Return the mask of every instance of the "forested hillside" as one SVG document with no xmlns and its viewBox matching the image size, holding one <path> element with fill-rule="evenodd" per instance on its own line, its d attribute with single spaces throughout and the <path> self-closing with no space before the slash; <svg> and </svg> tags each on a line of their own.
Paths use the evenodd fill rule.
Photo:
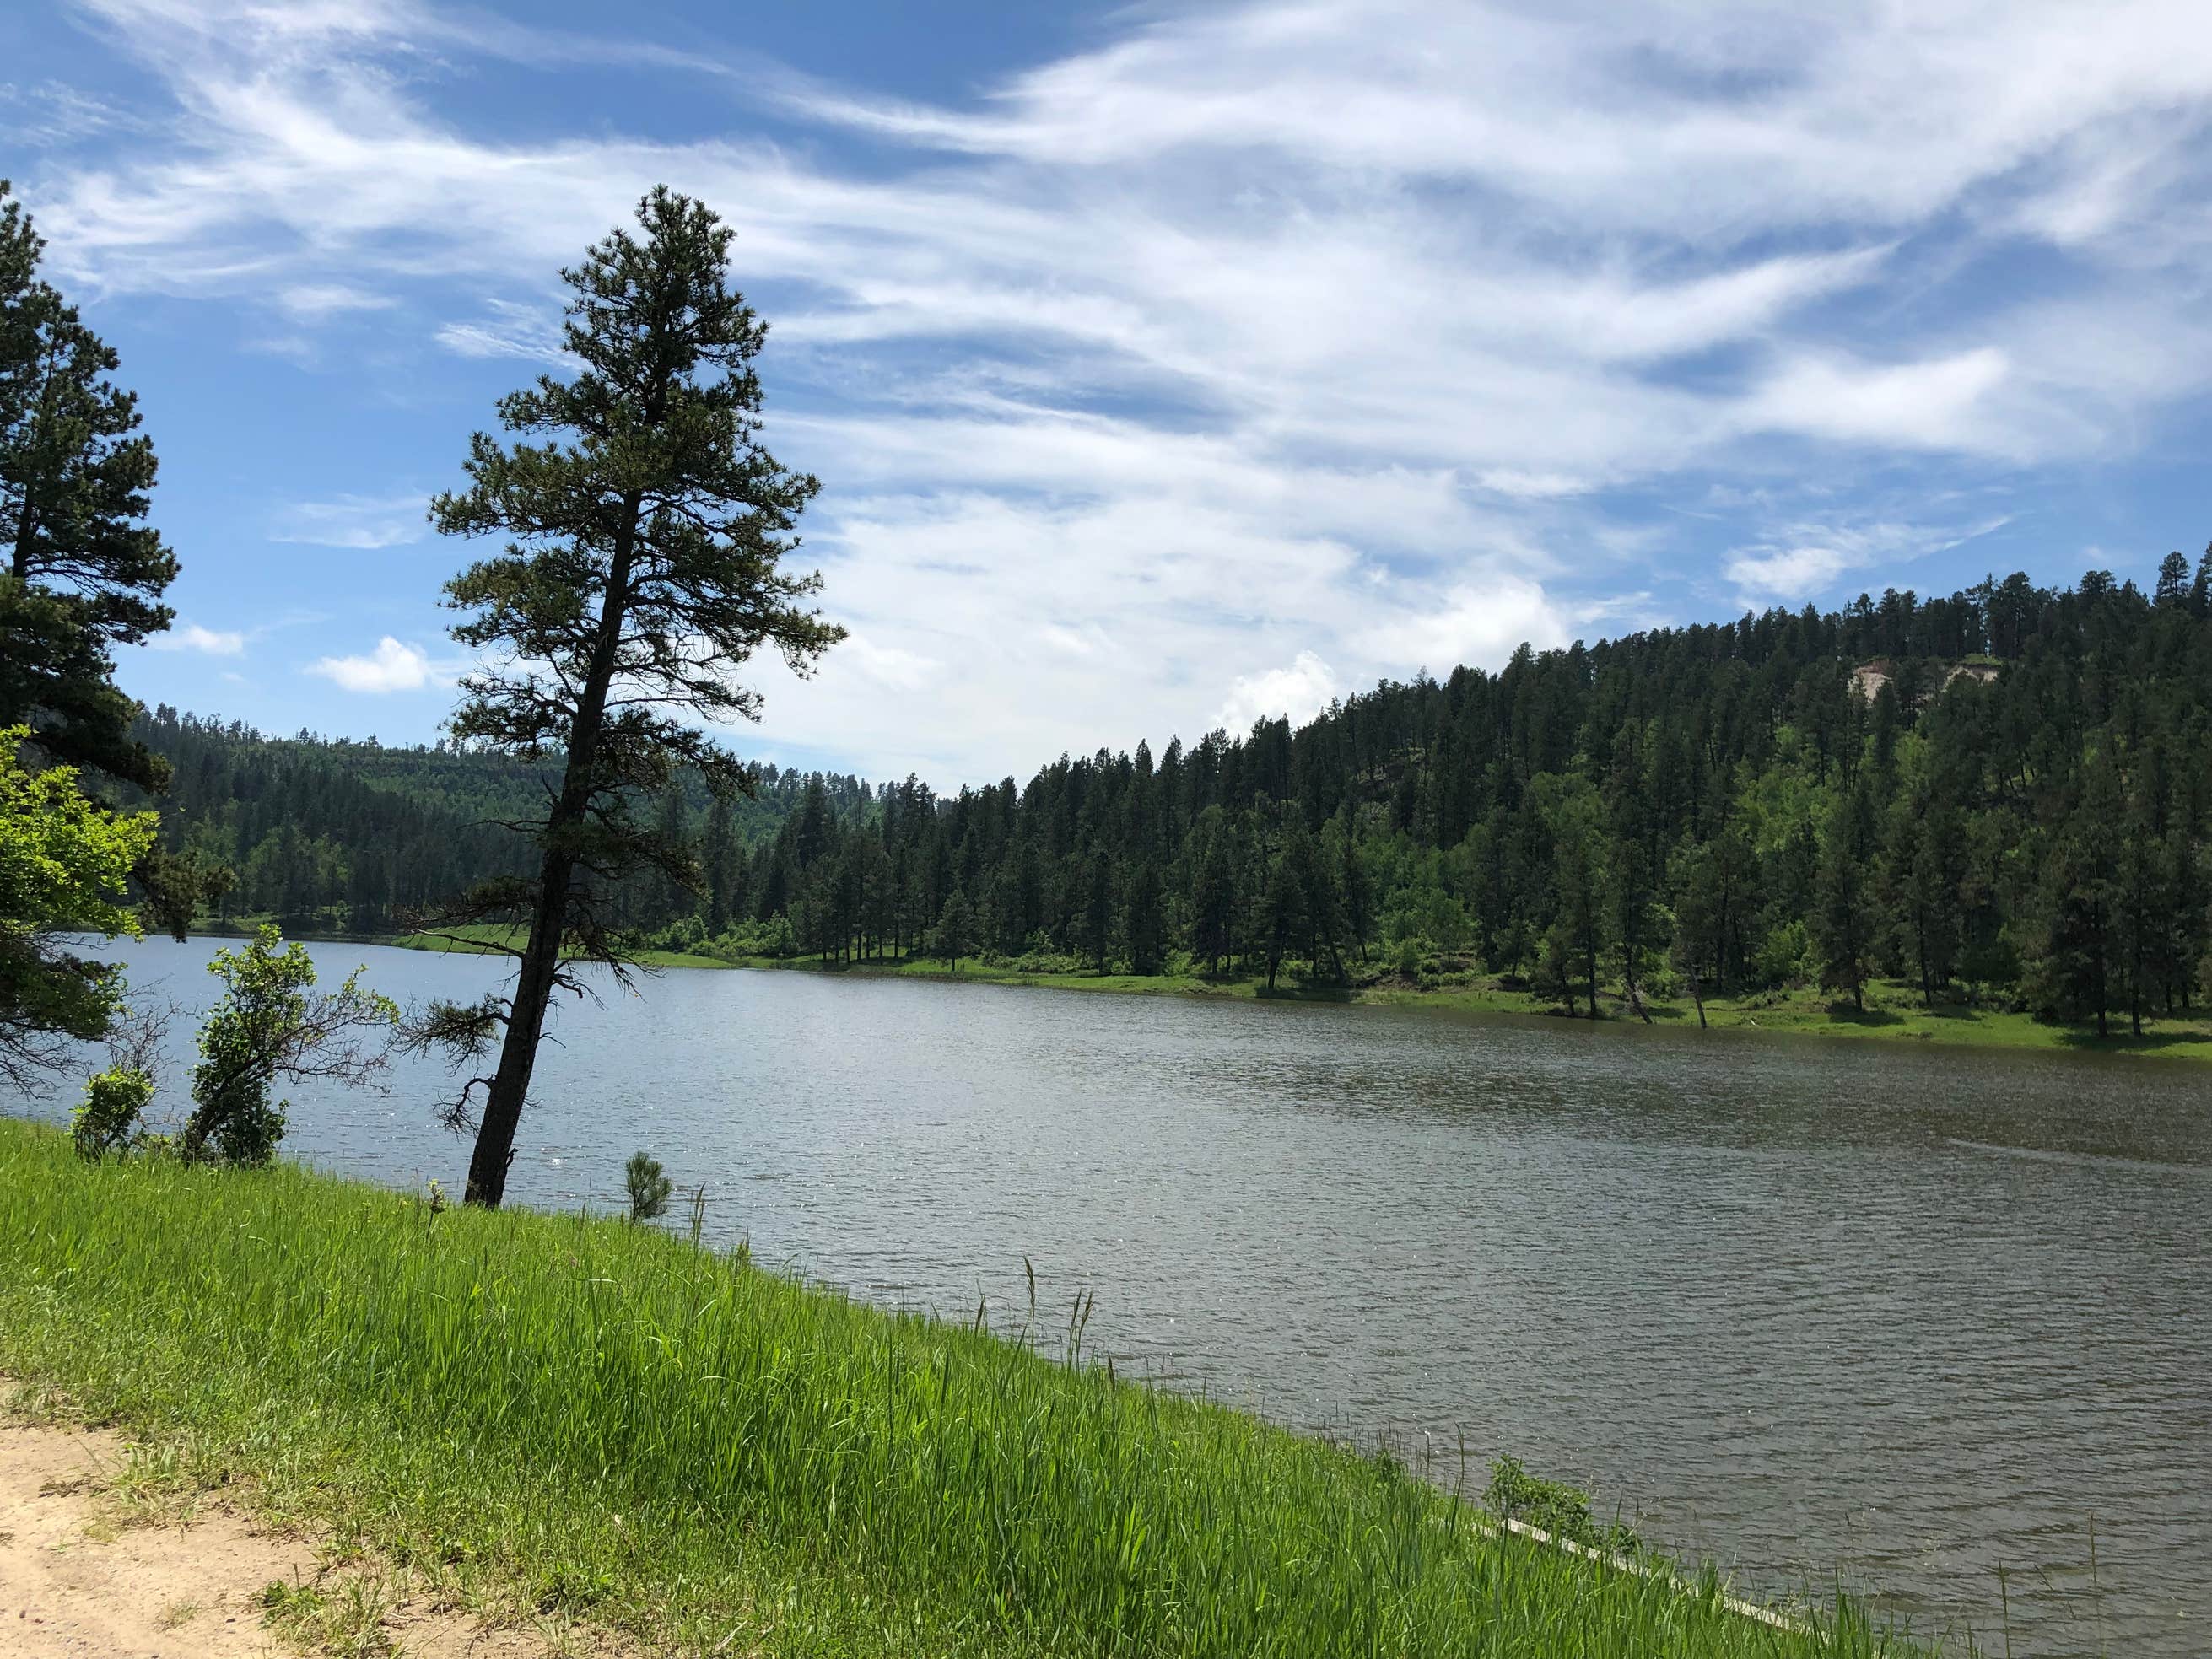
<svg viewBox="0 0 2212 1659">
<path fill-rule="evenodd" d="M 198 718 L 163 705 L 137 722 L 133 733 L 173 770 L 162 831 L 174 850 L 196 852 L 234 871 L 235 885 L 216 900 L 211 920 L 228 924 L 246 915 L 272 915 L 299 932 L 391 933 L 474 880 L 520 871 L 533 853 L 506 824 L 533 810 L 558 774 L 447 743 L 405 748 L 301 732 L 291 738 L 269 737 L 238 723 Z M 763 768 L 757 795 L 715 815 L 702 789 L 665 805 L 663 811 L 714 830 L 731 855 L 769 837 L 799 802 L 802 779 Z M 660 925 L 690 905 L 681 894 L 643 891 L 635 896 L 637 914 Z M 824 799 L 854 812 L 867 793 L 855 778 L 823 778 Z"/>
<path fill-rule="evenodd" d="M 2065 1018 L 2152 1017 L 2199 996 L 2212 892 L 2212 550 L 2197 567 L 2169 556 L 2152 593 L 2094 571 L 2072 589 L 2039 589 L 2021 574 L 1930 600 L 1894 591 L 1825 616 L 1809 607 L 1516 656 L 1501 670 L 1381 684 L 1311 720 L 1054 762 L 1032 776 L 939 798 L 916 778 L 895 786 L 768 770 L 759 796 L 732 809 L 675 797 L 652 808 L 699 846 L 700 894 L 655 882 L 628 895 L 632 921 L 665 943 L 727 953 L 890 957 L 920 949 L 1156 973 L 1170 967 L 1318 982 L 1489 973 L 1584 1013 L 1651 995 L 1816 984 L 1850 1000 L 1877 974 L 1904 977 L 1928 998 L 1990 999 Z M 469 878 L 508 868 L 517 844 L 483 822 L 542 783 L 530 770 L 448 750 L 261 738 L 161 714 L 145 737 L 175 762 L 182 836 L 241 865 L 238 906 L 374 928 Z"/>
</svg>

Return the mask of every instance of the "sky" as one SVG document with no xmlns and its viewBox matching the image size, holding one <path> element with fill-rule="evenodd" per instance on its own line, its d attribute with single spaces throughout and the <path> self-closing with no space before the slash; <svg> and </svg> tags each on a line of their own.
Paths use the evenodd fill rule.
<svg viewBox="0 0 2212 1659">
<path fill-rule="evenodd" d="M 0 164 L 50 240 L 46 270 L 118 350 L 162 461 L 155 518 L 182 559 L 174 630 L 118 665 L 132 695 L 261 726 L 413 742 L 436 737 L 466 658 L 446 635 L 440 584 L 483 548 L 433 534 L 424 515 L 502 392 L 560 364 L 558 271 L 660 181 L 701 198 L 736 228 L 732 278 L 768 319 L 766 443 L 821 480 L 802 550 L 849 637 L 803 683 L 773 659 L 747 667 L 768 703 L 732 745 L 776 763 L 981 784 L 1074 753 L 1314 712 L 1382 678 L 1502 664 L 1514 649 L 1900 588 L 1944 593 L 1996 571 L 2068 583 L 2093 565 L 2145 583 L 2164 554 L 2212 536 L 2212 9 L 2197 0 L 1914 0 L 1914 3 L 1391 0 L 1174 6 L 897 3 L 451 6 L 355 0 L 16 0 L 0 23 Z"/>
</svg>

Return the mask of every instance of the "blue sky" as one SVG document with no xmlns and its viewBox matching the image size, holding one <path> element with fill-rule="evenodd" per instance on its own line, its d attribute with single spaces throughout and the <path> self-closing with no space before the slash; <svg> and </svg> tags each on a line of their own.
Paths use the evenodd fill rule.
<svg viewBox="0 0 2212 1659">
<path fill-rule="evenodd" d="M 732 741 L 762 758 L 956 784 L 1027 772 L 1052 756 L 1315 709 L 1374 680 L 1638 627 L 1903 586 L 1944 592 L 1995 569 L 2069 581 L 2092 563 L 2144 580 L 2164 553 L 2212 537 L 2204 458 L 2212 428 L 2212 12 L 2199 3 L 1482 3 L 1480 0 L 1124 8 L 982 4 L 441 7 L 380 0 L 35 0 L 0 26 L 0 161 L 51 240 L 50 270 L 120 351 L 163 460 L 155 515 L 183 559 L 175 633 L 120 665 L 133 694 L 263 726 L 413 740 L 434 735 L 462 664 L 434 596 L 471 549 L 430 535 L 422 514 L 501 392 L 551 366 L 557 269 L 659 180 L 701 196 L 737 227 L 736 278 L 774 325 L 765 363 L 770 447 L 823 479 L 805 548 L 850 638 L 809 683 L 759 664 L 767 716 Z"/>
</svg>

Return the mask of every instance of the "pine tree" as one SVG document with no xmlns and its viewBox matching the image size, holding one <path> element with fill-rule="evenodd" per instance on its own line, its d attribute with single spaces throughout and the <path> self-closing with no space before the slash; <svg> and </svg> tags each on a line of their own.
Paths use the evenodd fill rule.
<svg viewBox="0 0 2212 1659">
<path fill-rule="evenodd" d="M 580 957 L 625 971 L 629 960 L 609 905 L 621 882 L 648 871 L 692 879 L 684 853 L 635 820 L 634 808 L 688 767 L 718 794 L 747 788 L 750 772 L 683 718 L 757 719 L 761 696 L 730 675 L 764 646 L 800 673 L 842 635 L 805 605 L 819 580 L 782 568 L 816 480 L 783 469 L 758 443 L 761 388 L 753 366 L 767 328 L 726 280 L 731 232 L 702 205 L 658 186 L 639 204 L 636 234 L 617 228 L 562 276 L 573 293 L 562 335 L 574 378 L 546 375 L 499 405 L 512 445 L 480 433 L 471 443 L 468 489 L 435 498 L 432 514 L 443 533 L 510 537 L 507 550 L 472 565 L 447 585 L 458 640 L 501 663 L 471 674 L 450 727 L 459 739 L 562 769 L 558 792 L 531 831 L 542 854 L 535 877 L 484 884 L 447 912 L 449 921 L 522 921 L 527 931 L 511 997 L 439 1012 L 422 1034 L 470 1057 L 500 1042 L 496 1071 L 465 1082 L 453 1115 L 465 1124 L 473 1091 L 484 1095 L 466 1194 L 475 1205 L 499 1204 L 551 995 Z"/>
<path fill-rule="evenodd" d="M 1547 787 L 1541 797 L 1544 820 L 1552 841 L 1553 919 L 1544 939 L 1543 955 L 1566 990 L 1568 1012 L 1574 1012 L 1573 979 L 1578 972 L 1588 992 L 1590 1019 L 1598 1018 L 1599 959 L 1604 939 L 1607 879 L 1602 808 L 1596 794 L 1585 780 L 1554 775 L 1542 781 Z"/>
<path fill-rule="evenodd" d="M 1652 947 L 1656 896 L 1652 858 L 1650 850 L 1650 805 L 1645 789 L 1642 731 L 1633 725 L 1624 726 L 1616 738 L 1612 767 L 1606 786 L 1610 842 L 1607 851 L 1609 926 L 1620 952 L 1624 1000 L 1649 1024 L 1652 1018 L 1638 990 L 1644 957 Z"/>
<path fill-rule="evenodd" d="M 1192 902 L 1192 949 L 1206 961 L 1209 973 L 1218 973 L 1222 960 L 1235 949 L 1237 902 L 1234 857 L 1224 816 L 1218 805 L 1211 805 L 1199 817 L 1191 833 L 1199 844 Z"/>
<path fill-rule="evenodd" d="M 2125 802 L 2116 763 L 2107 750 L 2091 761 L 2079 803 L 2065 825 L 2045 872 L 2043 899 L 2047 918 L 2032 995 L 2040 1012 L 2050 1017 L 2094 1018 L 2100 1037 L 2107 1034 L 2115 981 L 2126 961 L 2118 888 Z"/>
<path fill-rule="evenodd" d="M 1153 860 L 1146 857 L 1137 865 L 1129 883 L 1124 928 L 1132 973 L 1141 975 L 1158 973 L 1161 968 L 1164 921 L 1159 868 Z"/>
<path fill-rule="evenodd" d="M 1820 865 L 1814 935 L 1820 956 L 1822 988 L 1850 991 L 1855 1009 L 1864 1012 L 1864 986 L 1872 974 L 1871 956 L 1875 941 L 1871 900 L 1876 839 L 1874 803 L 1864 775 L 1854 780 L 1832 817 Z"/>
<path fill-rule="evenodd" d="M 1342 899 L 1346 938 L 1364 965 L 1368 959 L 1368 944 L 1374 925 L 1374 893 L 1365 860 L 1348 817 L 1341 820 L 1338 844 L 1338 887 Z"/>
<path fill-rule="evenodd" d="M 1294 943 L 1304 934 L 1309 922 L 1308 897 L 1312 848 L 1303 824 L 1294 818 L 1285 831 L 1279 835 L 1266 870 L 1257 921 L 1256 945 L 1263 960 L 1267 989 L 1275 990 L 1280 964 Z"/>
<path fill-rule="evenodd" d="M 1095 972 L 1103 975 L 1108 971 L 1115 908 L 1114 867 L 1109 859 L 1102 853 L 1095 853 L 1084 861 L 1081 875 L 1083 940 L 1086 954 L 1092 959 Z"/>
<path fill-rule="evenodd" d="M 1935 988 L 1948 981 L 1957 959 L 1961 922 L 1960 896 L 1963 852 L 1956 815 L 1940 804 L 1918 805 L 1906 800 L 1894 817 L 1881 871 L 1881 890 L 1906 957 L 1917 970 L 1925 1006 L 1932 1006 Z"/>
<path fill-rule="evenodd" d="M 974 951 L 977 921 L 972 905 L 963 891 L 956 889 L 948 899 L 939 919 L 934 933 L 936 955 L 948 958 L 956 974 L 962 958 Z"/>
<path fill-rule="evenodd" d="M 2154 587 L 2154 603 L 2161 608 L 2176 609 L 2187 605 L 2191 599 L 2189 561 L 2176 550 L 2169 553 L 2161 563 Z"/>
<path fill-rule="evenodd" d="M 2141 1036 L 2146 1001 L 2157 1007 L 2171 915 L 2176 896 L 2176 877 L 2164 838 L 2156 832 L 2150 802 L 2140 797 L 2130 805 L 2120 838 L 2112 888 L 2118 955 L 2122 962 L 2131 1034 Z"/>
<path fill-rule="evenodd" d="M 112 380 L 118 358 L 52 286 L 36 276 L 44 240 L 0 179 L 0 546 L 7 549 L 6 581 L 0 592 L 0 724 L 31 720 L 40 745 L 61 762 L 100 770 L 158 793 L 167 770 L 128 731 L 135 706 L 112 685 L 109 651 L 167 628 L 173 613 L 160 600 L 178 569 L 173 556 L 146 520 L 157 468 L 152 442 L 143 432 L 135 395 Z"/>
</svg>

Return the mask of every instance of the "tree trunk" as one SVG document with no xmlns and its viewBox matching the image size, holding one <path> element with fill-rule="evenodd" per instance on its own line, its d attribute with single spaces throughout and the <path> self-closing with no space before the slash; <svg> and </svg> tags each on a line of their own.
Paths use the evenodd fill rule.
<svg viewBox="0 0 2212 1659">
<path fill-rule="evenodd" d="M 1702 994 L 1701 978 L 1696 969 L 1692 968 L 1690 976 L 1690 983 L 1701 1030 L 1708 1029 L 1705 1010 Z"/>
<path fill-rule="evenodd" d="M 539 901 L 520 969 L 497 1070 L 489 1091 L 468 1172 L 464 1201 L 495 1208 L 501 1202 L 514 1145 L 559 959 L 574 866 L 567 854 L 548 851 L 541 867 Z"/>
<path fill-rule="evenodd" d="M 502 1200 L 515 1135 L 527 1095 L 547 1006 L 559 967 L 574 874 L 574 856 L 562 848 L 565 831 L 584 819 L 590 803 L 596 754 L 623 624 L 639 499 L 634 493 L 626 498 L 626 524 L 612 557 L 591 670 L 572 727 L 561 794 L 549 817 L 538 902 L 517 978 L 499 1065 L 489 1089 L 471 1162 L 464 1198 L 467 1204 L 496 1208 Z"/>
</svg>

